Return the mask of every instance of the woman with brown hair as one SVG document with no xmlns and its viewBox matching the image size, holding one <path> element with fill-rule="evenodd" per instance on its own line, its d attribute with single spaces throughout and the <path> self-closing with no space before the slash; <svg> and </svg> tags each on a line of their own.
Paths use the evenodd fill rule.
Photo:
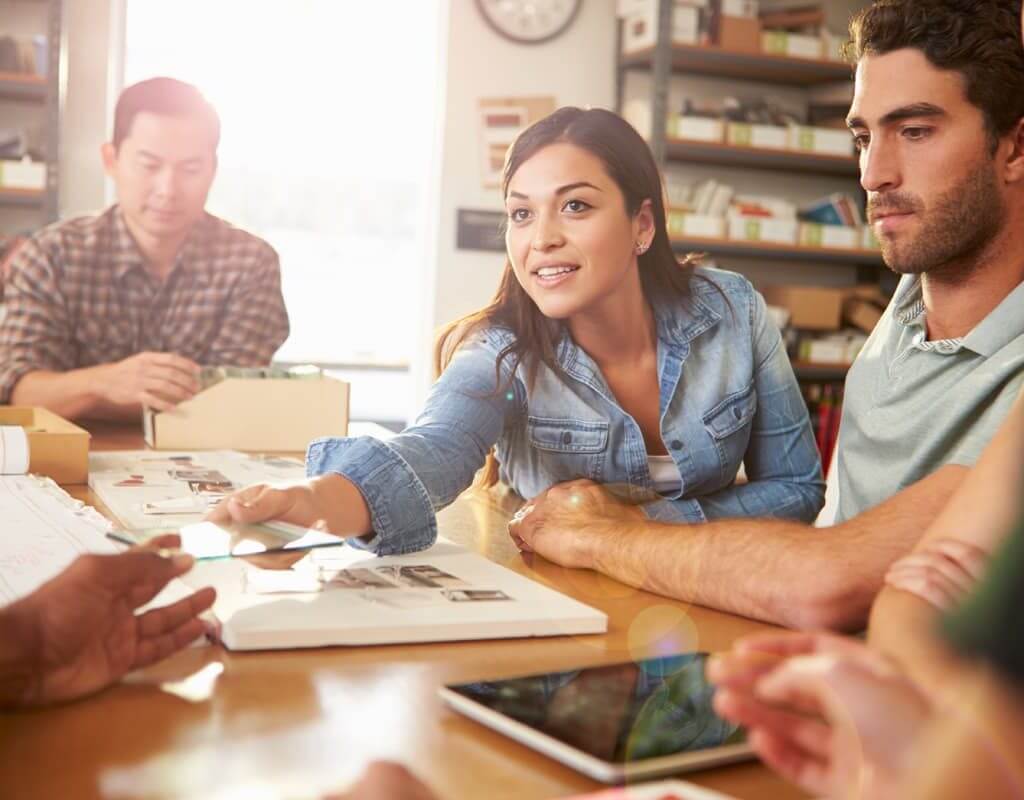
<svg viewBox="0 0 1024 800">
<path fill-rule="evenodd" d="M 664 520 L 696 522 L 728 516 L 777 516 L 812 521 L 822 504 L 823 482 L 808 416 L 778 331 L 768 317 L 763 299 L 742 276 L 677 260 L 669 240 L 660 176 L 647 144 L 629 124 L 609 111 L 566 107 L 526 129 L 510 148 L 504 171 L 508 260 L 492 304 L 448 326 L 437 343 L 438 379 L 421 414 L 409 428 L 386 443 L 369 437 L 317 439 L 306 454 L 311 480 L 290 488 L 251 487 L 226 500 L 213 516 L 249 522 L 274 517 L 305 525 L 318 524 L 384 556 L 427 548 L 436 536 L 435 513 L 465 490 L 486 461 L 483 485 L 500 479 L 528 499 L 556 485 L 584 478 L 602 484 L 641 515 Z M 734 482 L 741 463 L 746 465 L 748 483 Z"/>
</svg>

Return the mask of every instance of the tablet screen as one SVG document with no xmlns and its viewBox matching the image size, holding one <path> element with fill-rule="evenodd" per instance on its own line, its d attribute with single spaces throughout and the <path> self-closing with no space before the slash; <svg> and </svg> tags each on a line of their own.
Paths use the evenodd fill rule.
<svg viewBox="0 0 1024 800">
<path fill-rule="evenodd" d="M 744 742 L 744 732 L 737 726 L 718 717 L 712 709 L 713 688 L 703 677 L 707 653 L 690 653 L 684 655 L 489 682 L 472 683 L 447 687 L 452 691 L 606 762 L 626 763 Z"/>
</svg>

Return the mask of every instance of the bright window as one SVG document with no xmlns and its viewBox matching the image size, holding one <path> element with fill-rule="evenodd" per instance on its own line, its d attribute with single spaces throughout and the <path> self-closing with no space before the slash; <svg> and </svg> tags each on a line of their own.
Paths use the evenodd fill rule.
<svg viewBox="0 0 1024 800">
<path fill-rule="evenodd" d="M 425 202 L 436 120 L 438 0 L 408 0 L 399 3 L 338 0 L 126 0 L 125 83 L 161 74 L 196 84 L 220 112 L 223 127 L 219 171 L 208 210 L 267 239 L 281 254 L 285 298 L 292 322 L 292 334 L 275 359 L 284 362 L 409 364 L 421 313 L 418 276 L 426 269 L 425 227 L 431 214 Z"/>
</svg>

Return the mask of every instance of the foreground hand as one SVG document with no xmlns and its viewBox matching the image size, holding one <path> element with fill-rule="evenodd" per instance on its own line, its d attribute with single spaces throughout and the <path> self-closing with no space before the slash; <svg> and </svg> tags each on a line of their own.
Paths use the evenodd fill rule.
<svg viewBox="0 0 1024 800">
<path fill-rule="evenodd" d="M 128 405 L 139 404 L 161 411 L 167 411 L 196 394 L 200 388 L 199 378 L 200 366 L 193 361 L 172 353 L 144 352 L 103 367 L 98 389 L 104 400 L 117 405 Z"/>
<path fill-rule="evenodd" d="M 974 545 L 957 540 L 940 539 L 894 562 L 885 578 L 886 585 L 914 594 L 941 611 L 950 609 L 959 603 L 981 579 L 987 567 L 990 557 L 986 551 Z"/>
<path fill-rule="evenodd" d="M 707 677 L 720 686 L 714 701 L 718 714 L 749 728 L 751 744 L 762 760 L 786 778 L 812 793 L 832 797 L 866 798 L 885 795 L 898 782 L 930 710 L 924 695 L 883 657 L 858 641 L 827 634 L 783 633 L 756 636 L 741 640 L 730 654 L 710 660 Z"/>
<path fill-rule="evenodd" d="M 622 526 L 646 520 L 641 507 L 623 502 L 602 486 L 589 480 L 578 480 L 555 485 L 526 504 L 511 520 L 508 527 L 509 533 L 520 550 L 534 552 L 562 566 L 588 569 L 593 566 L 592 548 L 595 538 L 604 532 L 621 533 Z"/>
<path fill-rule="evenodd" d="M 370 764 L 358 782 L 343 794 L 332 796 L 336 800 L 437 800 L 431 790 L 402 765 L 392 762 L 378 761 Z"/>
<path fill-rule="evenodd" d="M 181 554 L 165 558 L 154 551 L 158 547 L 177 547 L 180 543 L 176 535 L 157 538 L 149 546 L 114 555 L 84 555 L 31 595 L 9 607 L 8 612 L 17 615 L 30 642 L 29 651 L 34 667 L 34 682 L 22 705 L 45 704 L 70 700 L 99 690 L 119 680 L 127 672 L 153 664 L 182 648 L 204 633 L 205 625 L 197 616 L 212 605 L 216 592 L 207 587 L 167 607 L 151 610 L 137 617 L 134 611 L 154 598 L 170 580 L 187 572 L 193 564 L 192 556 Z"/>
</svg>

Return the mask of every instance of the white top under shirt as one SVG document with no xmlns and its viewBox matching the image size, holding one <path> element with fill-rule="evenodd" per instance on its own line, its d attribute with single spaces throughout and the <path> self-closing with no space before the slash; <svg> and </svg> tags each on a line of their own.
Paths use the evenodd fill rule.
<svg viewBox="0 0 1024 800">
<path fill-rule="evenodd" d="M 682 482 L 681 475 L 671 455 L 652 455 L 648 454 L 647 458 L 649 471 L 654 488 L 659 494 L 666 495 L 675 494 L 681 488 Z"/>
</svg>

